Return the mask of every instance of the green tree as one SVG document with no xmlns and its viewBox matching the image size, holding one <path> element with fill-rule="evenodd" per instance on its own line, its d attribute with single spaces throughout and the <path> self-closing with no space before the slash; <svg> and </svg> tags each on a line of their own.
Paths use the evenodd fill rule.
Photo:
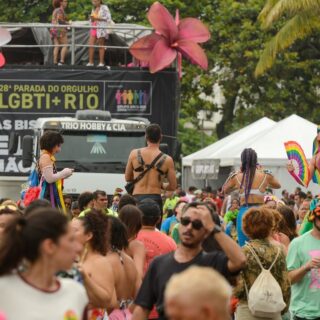
<svg viewBox="0 0 320 320">
<path fill-rule="evenodd" d="M 255 68 L 260 56 L 260 50 L 264 43 L 269 40 L 270 36 L 261 30 L 259 22 L 257 18 L 264 5 L 265 0 L 249 0 L 243 1 L 226 0 L 217 2 L 213 12 L 204 11 L 206 20 L 212 17 L 210 27 L 213 36 L 210 49 L 207 51 L 214 68 L 211 73 L 213 83 L 219 83 L 224 93 L 226 101 L 221 110 L 223 117 L 217 128 L 217 134 L 219 138 L 263 116 L 269 117 L 275 120 L 279 120 L 291 114 L 296 113 L 306 118 L 316 122 L 320 120 L 315 110 L 319 107 L 318 96 L 318 81 L 314 76 L 319 70 L 319 44 L 317 39 L 313 40 L 313 46 L 301 41 L 291 51 L 281 55 L 275 63 L 274 68 L 263 76 L 256 79 L 254 75 Z"/>
<path fill-rule="evenodd" d="M 204 145 L 224 136 L 264 116 L 277 120 L 294 113 L 298 114 L 314 122 L 320 122 L 320 116 L 317 111 L 319 107 L 319 89 L 320 84 L 319 71 L 320 41 L 315 37 L 307 41 L 298 41 L 291 50 L 282 53 L 274 63 L 274 67 L 261 77 L 255 79 L 254 72 L 263 46 L 272 36 L 261 30 L 260 23 L 257 18 L 264 6 L 265 0 L 163 0 L 162 2 L 173 15 L 178 8 L 182 17 L 198 17 L 209 26 L 212 36 L 211 40 L 204 45 L 209 59 L 209 72 L 203 71 L 183 59 L 183 76 L 181 80 L 181 104 L 179 130 L 179 138 L 183 145 L 183 155 L 188 154 L 197 150 L 201 147 L 201 125 L 197 119 L 197 111 L 202 110 L 221 113 L 223 119 L 217 126 L 216 133 L 209 137 L 204 136 Z M 25 5 L 30 3 L 26 0 L 13 0 L 13 4 L 9 8 L 0 1 L 0 21 L 49 21 L 52 10 L 51 1 L 45 0 L 38 1 L 39 6 L 26 12 Z M 145 15 L 153 0 L 107 0 L 115 22 L 135 23 L 149 25 Z M 90 0 L 69 0 L 68 15 L 73 20 L 86 20 L 91 8 Z M 221 106 L 215 102 L 214 84 L 219 85 L 223 93 L 225 101 Z M 193 128 L 185 127 L 185 123 L 193 123 Z M 9 9 L 15 5 L 15 10 Z"/>
<path fill-rule="evenodd" d="M 281 27 L 280 29 L 272 39 L 266 43 L 265 48 L 262 53 L 255 71 L 256 77 L 262 74 L 273 65 L 275 59 L 278 53 L 288 48 L 298 40 L 311 35 L 320 29 L 320 23 L 319 19 L 320 9 L 320 0 L 268 0 L 259 17 L 262 23 L 262 27 L 265 29 L 269 29 L 280 21 Z"/>
</svg>

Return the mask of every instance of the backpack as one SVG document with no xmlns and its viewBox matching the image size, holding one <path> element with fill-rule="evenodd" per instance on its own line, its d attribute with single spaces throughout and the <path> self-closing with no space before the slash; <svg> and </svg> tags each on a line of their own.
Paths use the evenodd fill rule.
<svg viewBox="0 0 320 320">
<path fill-rule="evenodd" d="M 275 259 L 269 268 L 270 269 L 265 269 L 262 264 L 258 256 L 253 248 L 248 244 L 246 245 L 254 257 L 261 269 L 261 272 L 254 282 L 249 291 L 245 282 L 245 287 L 247 295 L 248 303 L 248 307 L 251 312 L 253 316 L 260 317 L 269 318 L 271 319 L 278 315 L 286 306 L 286 304 L 283 299 L 282 289 L 279 284 L 270 271 L 274 265 L 278 258 L 280 253 L 281 249 L 279 248 Z"/>
<path fill-rule="evenodd" d="M 23 202 L 26 208 L 29 204 L 40 197 L 40 193 L 41 189 L 39 185 L 40 184 L 38 171 L 36 167 L 35 169 L 32 170 L 28 178 L 28 187 L 27 189 L 22 196 Z"/>
</svg>

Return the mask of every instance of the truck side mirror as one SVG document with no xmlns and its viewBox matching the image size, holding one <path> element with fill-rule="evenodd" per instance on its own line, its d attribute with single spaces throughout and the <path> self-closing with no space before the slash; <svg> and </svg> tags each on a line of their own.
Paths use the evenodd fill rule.
<svg viewBox="0 0 320 320">
<path fill-rule="evenodd" d="M 19 141 L 19 137 L 18 133 L 14 132 L 10 132 L 9 137 L 9 141 L 8 150 L 10 155 L 12 155 L 16 153 L 18 148 Z"/>
<path fill-rule="evenodd" d="M 159 148 L 161 152 L 162 152 L 166 154 L 170 153 L 169 152 L 169 148 L 167 143 L 161 143 Z"/>
<path fill-rule="evenodd" d="M 182 146 L 181 142 L 180 142 L 176 140 L 174 146 L 174 157 L 173 157 L 175 161 L 179 162 L 181 159 L 181 154 Z"/>
<path fill-rule="evenodd" d="M 33 162 L 33 137 L 29 135 L 27 135 L 23 137 L 22 142 L 22 166 L 25 168 L 31 167 Z"/>
</svg>

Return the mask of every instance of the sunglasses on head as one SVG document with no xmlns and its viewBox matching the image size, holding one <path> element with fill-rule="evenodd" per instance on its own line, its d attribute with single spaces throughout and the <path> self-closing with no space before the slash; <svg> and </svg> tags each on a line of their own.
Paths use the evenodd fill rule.
<svg viewBox="0 0 320 320">
<path fill-rule="evenodd" d="M 182 217 L 180 221 L 180 222 L 183 226 L 187 226 L 191 223 L 192 224 L 192 228 L 196 230 L 201 230 L 199 229 L 203 228 L 203 225 L 201 221 L 197 219 L 192 221 L 189 217 Z"/>
</svg>

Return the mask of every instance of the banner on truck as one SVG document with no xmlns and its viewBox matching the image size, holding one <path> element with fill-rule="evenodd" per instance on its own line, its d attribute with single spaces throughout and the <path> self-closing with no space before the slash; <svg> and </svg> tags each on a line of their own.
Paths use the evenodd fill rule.
<svg viewBox="0 0 320 320">
<path fill-rule="evenodd" d="M 165 135 L 171 137 L 175 137 L 177 130 L 178 102 L 178 77 L 175 71 L 160 72 L 153 75 L 145 70 L 135 70 L 125 69 L 116 71 L 73 69 L 49 69 L 44 68 L 34 69 L 2 69 L 0 83 L 0 176 L 28 175 L 29 169 L 22 167 L 21 146 L 22 137 L 27 134 L 31 134 L 37 119 L 45 117 L 73 117 L 77 110 L 109 110 L 113 118 L 142 117 L 148 118 L 150 122 L 155 122 L 160 124 Z M 10 156 L 8 151 L 9 135 L 12 130 L 19 133 L 19 146 L 16 154 Z"/>
</svg>

